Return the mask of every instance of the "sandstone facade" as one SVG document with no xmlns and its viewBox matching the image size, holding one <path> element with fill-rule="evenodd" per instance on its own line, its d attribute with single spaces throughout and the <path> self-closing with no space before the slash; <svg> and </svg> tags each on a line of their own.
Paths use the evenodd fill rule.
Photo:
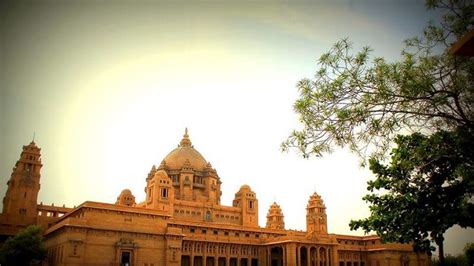
<svg viewBox="0 0 474 266">
<path fill-rule="evenodd" d="M 270 206 L 265 227 L 258 226 L 258 200 L 255 192 L 247 185 L 243 185 L 236 194 L 231 206 L 221 205 L 221 181 L 216 171 L 193 146 L 186 130 L 180 144 L 166 156 L 158 167 L 153 166 L 146 178 L 146 200 L 137 203 L 131 191 L 125 188 L 113 204 L 86 201 L 75 208 L 70 208 L 37 204 L 41 167 L 40 150 L 34 142 L 24 147 L 20 157 L 14 168 L 3 203 L 3 212 L 0 216 L 0 234 L 4 238 L 31 224 L 40 224 L 46 228 L 45 239 L 48 250 L 47 265 L 103 265 L 178 266 L 182 265 L 199 266 L 249 266 L 260 265 L 277 266 L 284 265 L 307 266 L 382 266 L 403 265 L 424 266 L 430 264 L 427 255 L 414 253 L 410 245 L 396 243 L 382 244 L 378 236 L 353 236 L 328 233 L 326 209 L 323 199 L 316 193 L 309 197 L 306 219 L 307 226 L 306 231 L 285 230 L 284 215 L 279 205 L 275 203 Z"/>
</svg>

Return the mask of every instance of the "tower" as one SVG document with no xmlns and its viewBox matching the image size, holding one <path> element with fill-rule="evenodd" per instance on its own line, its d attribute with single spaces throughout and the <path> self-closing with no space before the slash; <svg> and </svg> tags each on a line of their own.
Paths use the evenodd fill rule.
<svg viewBox="0 0 474 266">
<path fill-rule="evenodd" d="M 8 187 L 4 198 L 3 199 L 3 215 L 10 222 L 20 225 L 27 225 L 36 223 L 37 211 L 37 199 L 40 188 L 40 171 L 42 166 L 40 149 L 33 140 L 29 145 L 24 146 L 19 159 L 13 168 L 10 180 L 7 183 Z"/>
<path fill-rule="evenodd" d="M 258 227 L 258 201 L 255 194 L 248 185 L 243 185 L 235 195 L 233 202 L 233 207 L 241 208 L 241 212 L 242 224 L 244 226 L 251 226 Z"/>
<path fill-rule="evenodd" d="M 279 205 L 274 202 L 270 207 L 267 215 L 267 219 L 266 228 L 275 229 L 279 229 L 283 230 L 285 229 L 284 220 L 284 216 L 281 209 Z"/>
<path fill-rule="evenodd" d="M 314 194 L 310 196 L 307 207 L 306 223 L 307 225 L 307 233 L 310 235 L 327 235 L 327 221 L 326 208 L 322 199 L 315 191 Z"/>
</svg>

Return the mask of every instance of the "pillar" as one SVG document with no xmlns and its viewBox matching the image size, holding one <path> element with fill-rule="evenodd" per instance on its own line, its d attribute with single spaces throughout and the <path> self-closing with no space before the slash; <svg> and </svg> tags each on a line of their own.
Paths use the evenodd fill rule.
<svg viewBox="0 0 474 266">
<path fill-rule="evenodd" d="M 295 243 L 288 243 L 286 246 L 286 256 L 285 265 L 296 265 L 300 263 L 298 263 L 297 254 L 297 247 Z"/>
<path fill-rule="evenodd" d="M 338 250 L 337 249 L 335 245 L 331 250 L 332 254 L 332 265 L 334 266 L 338 266 L 339 264 Z"/>
<path fill-rule="evenodd" d="M 331 262 L 329 260 L 329 249 L 328 247 L 326 248 L 325 257 L 326 257 L 325 262 L 325 266 L 330 266 L 331 264 Z"/>
<path fill-rule="evenodd" d="M 266 250 L 266 264 L 267 266 L 271 266 L 271 251 L 270 247 L 267 247 Z"/>
</svg>

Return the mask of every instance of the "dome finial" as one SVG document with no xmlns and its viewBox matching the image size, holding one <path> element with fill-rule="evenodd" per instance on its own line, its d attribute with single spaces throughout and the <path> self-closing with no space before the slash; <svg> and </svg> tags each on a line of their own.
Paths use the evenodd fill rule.
<svg viewBox="0 0 474 266">
<path fill-rule="evenodd" d="M 189 138 L 187 126 L 185 129 L 185 135 L 184 133 L 183 138 L 180 143 L 180 146 L 191 146 L 191 142 Z"/>
<path fill-rule="evenodd" d="M 35 132 L 33 132 L 33 136 L 32 140 L 30 144 L 35 144 Z"/>
</svg>

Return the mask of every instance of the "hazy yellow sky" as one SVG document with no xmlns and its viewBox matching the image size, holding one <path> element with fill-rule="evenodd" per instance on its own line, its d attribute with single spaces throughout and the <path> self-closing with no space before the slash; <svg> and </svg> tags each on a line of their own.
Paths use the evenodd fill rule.
<svg viewBox="0 0 474 266">
<path fill-rule="evenodd" d="M 4 195 L 7 181 L 23 145 L 29 143 L 35 131 L 35 141 L 42 149 L 43 166 L 39 200 L 45 203 L 65 204 L 71 206 L 90 200 L 113 203 L 122 189 L 130 188 L 139 201 L 144 198 L 145 178 L 152 165 L 157 164 L 178 144 L 187 126 L 194 145 L 217 170 L 223 184 L 223 204 L 230 205 L 234 194 L 243 183 L 248 184 L 256 192 L 259 202 L 260 225 L 264 225 L 269 206 L 274 200 L 282 206 L 287 228 L 305 229 L 305 207 L 310 194 L 315 191 L 322 195 L 328 209 L 329 232 L 359 234 L 348 230 L 349 220 L 369 215 L 362 199 L 371 172 L 360 168 L 356 157 L 343 150 L 319 159 L 304 160 L 293 153 L 281 153 L 278 146 L 298 123 L 291 107 L 297 96 L 295 85 L 299 79 L 314 76 L 317 58 L 339 39 L 349 37 L 357 48 L 370 44 L 376 55 L 394 59 L 399 57 L 403 39 L 419 34 L 428 19 L 435 16 L 425 11 L 422 1 L 259 1 L 192 1 L 22 1 L 4 2 L 0 8 L 1 49 L 0 58 L 0 119 L 1 123 L 0 196 Z M 473 234 L 472 230 L 467 233 L 449 232 L 447 252 L 456 253 Z"/>
</svg>

